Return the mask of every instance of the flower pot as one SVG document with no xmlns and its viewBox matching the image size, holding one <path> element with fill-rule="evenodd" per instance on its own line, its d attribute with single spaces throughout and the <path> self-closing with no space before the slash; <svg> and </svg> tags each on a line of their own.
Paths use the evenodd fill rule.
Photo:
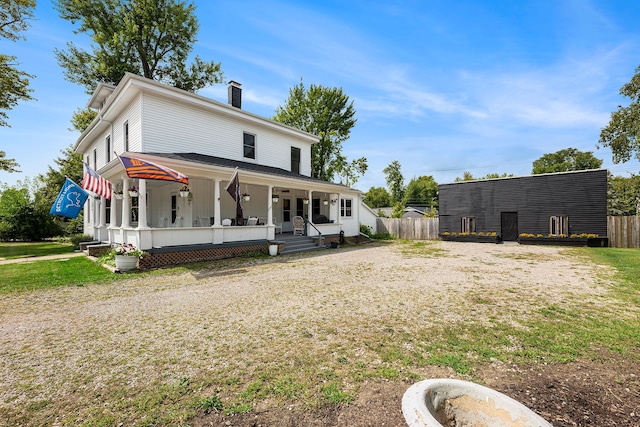
<svg viewBox="0 0 640 427">
<path fill-rule="evenodd" d="M 121 193 L 118 193 L 114 194 L 114 195 L 117 200 L 121 200 L 123 198 L 123 194 Z"/>
<path fill-rule="evenodd" d="M 323 203 L 323 205 L 327 206 L 328 205 L 328 201 L 326 200 L 324 200 Z"/>
<path fill-rule="evenodd" d="M 137 197 L 138 195 L 138 191 L 129 191 L 129 196 L 133 197 Z"/>
<path fill-rule="evenodd" d="M 138 257 L 134 256 L 119 255 L 115 255 L 116 267 L 119 271 L 128 271 L 135 270 L 137 267 Z"/>
<path fill-rule="evenodd" d="M 276 256 L 278 252 L 278 245 L 276 244 L 270 244 L 269 247 L 269 255 L 272 256 Z"/>
<path fill-rule="evenodd" d="M 187 198 L 189 195 L 189 191 L 180 191 L 179 194 L 180 192 L 180 197 Z"/>
<path fill-rule="evenodd" d="M 303 199 L 303 203 L 306 205 L 309 204 L 309 200 L 307 199 Z"/>
<path fill-rule="evenodd" d="M 250 196 L 248 195 L 244 196 L 242 196 L 243 201 L 250 201 Z"/>
<path fill-rule="evenodd" d="M 274 196 L 273 198 L 272 196 L 272 202 L 274 203 L 278 203 L 279 199 L 279 197 L 278 196 Z"/>
</svg>

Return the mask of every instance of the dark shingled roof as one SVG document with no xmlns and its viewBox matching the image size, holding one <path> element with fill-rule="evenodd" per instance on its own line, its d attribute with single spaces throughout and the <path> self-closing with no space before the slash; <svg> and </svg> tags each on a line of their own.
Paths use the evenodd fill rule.
<svg viewBox="0 0 640 427">
<path fill-rule="evenodd" d="M 145 154 L 182 161 L 222 167 L 233 168 L 237 167 L 241 170 L 256 172 L 271 175 L 302 180 L 317 183 L 338 185 L 346 188 L 350 188 L 342 184 L 337 184 L 311 177 L 289 171 L 284 169 L 252 163 L 196 153 L 155 153 L 149 152 Z"/>
</svg>

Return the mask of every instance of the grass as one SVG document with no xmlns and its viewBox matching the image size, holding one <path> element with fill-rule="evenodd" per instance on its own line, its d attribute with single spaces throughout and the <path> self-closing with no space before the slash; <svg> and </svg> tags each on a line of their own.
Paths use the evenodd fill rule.
<svg viewBox="0 0 640 427">
<path fill-rule="evenodd" d="M 0 259 L 12 259 L 26 257 L 31 257 L 69 253 L 74 252 L 74 245 L 55 242 L 16 243 L 5 243 L 0 243 Z"/>
<path fill-rule="evenodd" d="M 17 424 L 34 425 L 50 423 L 52 418 L 62 414 L 61 424 L 104 425 L 187 425 L 192 417 L 208 413 L 239 414 L 252 411 L 259 402 L 281 405 L 296 401 L 310 407 L 348 404 L 356 399 L 359 387 L 366 383 L 421 380 L 420 371 L 433 366 L 447 367 L 470 379 L 482 366 L 494 360 L 523 364 L 564 363 L 583 357 L 597 359 L 604 350 L 640 361 L 640 318 L 627 314 L 626 307 L 640 307 L 640 251 L 599 248 L 574 248 L 566 251 L 572 256 L 615 268 L 613 284 L 603 299 L 611 303 L 593 304 L 579 296 L 560 302 L 541 303 L 525 316 L 517 316 L 514 322 L 469 318 L 444 324 L 407 325 L 402 316 L 380 320 L 376 317 L 340 318 L 328 320 L 322 328 L 304 323 L 304 319 L 292 319 L 290 324 L 277 324 L 269 338 L 251 335 L 234 347 L 217 342 L 219 324 L 202 325 L 201 336 L 189 337 L 167 327 L 169 320 L 153 319 L 162 326 L 161 343 L 167 343 L 166 354 L 151 360 L 152 369 L 165 370 L 176 375 L 136 386 L 136 372 L 133 353 L 118 353 L 123 359 L 117 366 L 126 370 L 122 377 L 105 377 L 103 386 L 79 406 L 74 406 L 73 395 L 59 401 L 33 399 L 25 406 L 22 415 L 4 413 L 0 405 L 0 419 L 15 420 Z M 83 258 L 74 258 L 64 262 L 48 261 L 0 266 L 0 293 L 21 292 L 56 286 L 75 286 L 121 278 Z M 256 260 L 230 260 L 141 274 L 141 278 L 161 276 L 170 282 L 172 275 L 224 276 L 225 268 L 251 275 Z M 210 343 L 210 356 L 193 365 L 173 353 L 181 348 L 170 346 L 169 335 L 176 335 L 183 348 L 205 340 Z M 446 258 L 447 254 L 430 243 L 401 242 L 400 251 L 409 259 Z M 461 304 L 492 307 L 492 298 L 475 290 L 461 296 Z M 99 376 L 105 373 L 94 372 L 85 379 L 79 372 L 71 380 L 80 391 L 91 384 L 91 375 Z M 505 291 L 512 298 L 519 298 L 516 287 Z M 250 333 L 239 324 L 236 336 Z M 296 352 L 282 353 L 277 349 L 296 348 Z M 200 291 L 197 283 L 185 290 Z M 531 253 L 531 260 L 522 255 L 523 264 L 536 258 Z M 26 388 L 30 385 L 27 377 L 20 383 Z M 267 268 L 268 264 L 257 264 L 256 269 Z M 350 334 L 351 328 L 365 332 Z M 464 312 L 466 306 L 455 307 Z"/>
<path fill-rule="evenodd" d="M 44 260 L 25 263 L 19 263 L 0 265 L 0 275 L 2 279 L 0 283 L 0 294 L 12 292 L 25 292 L 48 288 L 64 286 L 80 286 L 90 283 L 114 280 L 118 278 L 113 273 L 94 262 L 84 257 L 74 257 L 69 259 L 59 260 Z"/>
</svg>

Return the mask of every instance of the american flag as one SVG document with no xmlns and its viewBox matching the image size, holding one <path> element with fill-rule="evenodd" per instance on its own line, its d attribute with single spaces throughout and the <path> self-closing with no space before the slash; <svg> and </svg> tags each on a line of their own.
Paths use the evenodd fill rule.
<svg viewBox="0 0 640 427">
<path fill-rule="evenodd" d="M 157 164 L 150 161 L 123 155 L 118 156 L 125 169 L 126 174 L 131 178 L 147 179 L 152 180 L 161 180 L 177 182 L 188 185 L 189 181 L 187 176 L 179 172 L 162 165 Z"/>
<path fill-rule="evenodd" d="M 84 175 L 82 183 L 82 188 L 88 190 L 101 196 L 103 196 L 107 199 L 111 198 L 111 183 L 102 177 L 88 165 L 89 164 L 84 163 Z"/>
</svg>

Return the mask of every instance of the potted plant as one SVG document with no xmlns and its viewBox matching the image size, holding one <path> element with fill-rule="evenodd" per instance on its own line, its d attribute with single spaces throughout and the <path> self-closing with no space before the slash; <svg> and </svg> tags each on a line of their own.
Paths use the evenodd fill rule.
<svg viewBox="0 0 640 427">
<path fill-rule="evenodd" d="M 131 186 L 128 190 L 129 196 L 133 197 L 137 197 L 138 195 L 138 187 L 136 186 Z"/>
<path fill-rule="evenodd" d="M 114 197 L 119 200 L 123 198 L 123 192 L 121 188 L 119 187 L 118 187 L 113 190 Z"/>
<path fill-rule="evenodd" d="M 303 197 L 303 203 L 306 204 L 304 205 L 309 204 L 309 198 L 306 196 Z"/>
<path fill-rule="evenodd" d="M 247 193 L 242 193 L 242 195 L 241 196 L 243 201 L 250 201 L 250 195 Z"/>
<path fill-rule="evenodd" d="M 279 199 L 279 195 L 277 194 L 273 194 L 272 197 L 272 202 L 274 203 L 278 203 Z"/>
<path fill-rule="evenodd" d="M 329 202 L 327 201 L 329 200 L 324 199 L 323 201 L 323 205 L 327 206 Z"/>
<path fill-rule="evenodd" d="M 138 260 L 142 258 L 145 254 L 144 252 L 133 245 L 127 243 L 123 243 L 114 247 L 113 251 L 115 255 L 116 267 L 119 271 L 128 271 L 136 269 Z"/>
<path fill-rule="evenodd" d="M 179 191 L 181 197 L 185 198 L 190 196 L 191 192 L 190 188 L 186 185 L 182 186 Z"/>
</svg>

